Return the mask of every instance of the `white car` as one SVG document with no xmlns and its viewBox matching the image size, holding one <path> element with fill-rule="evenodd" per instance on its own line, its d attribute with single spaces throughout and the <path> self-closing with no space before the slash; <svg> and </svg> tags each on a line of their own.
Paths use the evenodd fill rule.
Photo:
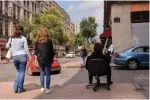
<svg viewBox="0 0 150 100">
<path fill-rule="evenodd" d="M 66 58 L 75 58 L 75 54 L 73 52 L 69 52 L 71 53 L 66 54 Z"/>
</svg>

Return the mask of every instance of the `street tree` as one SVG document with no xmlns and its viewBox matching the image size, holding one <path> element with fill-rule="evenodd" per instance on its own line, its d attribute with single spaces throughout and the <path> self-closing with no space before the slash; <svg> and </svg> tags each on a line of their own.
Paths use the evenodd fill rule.
<svg viewBox="0 0 150 100">
<path fill-rule="evenodd" d="M 90 40 L 95 36 L 97 32 L 96 29 L 98 25 L 96 22 L 95 18 L 93 17 L 89 17 L 87 18 L 83 18 L 83 19 L 80 23 L 80 29 L 82 36 L 86 38 L 87 44 L 88 46 L 90 44 L 89 40 Z"/>
<path fill-rule="evenodd" d="M 77 46 L 81 46 L 84 45 L 86 40 L 82 35 L 83 34 L 79 33 L 76 35 L 75 42 L 76 47 Z"/>
</svg>

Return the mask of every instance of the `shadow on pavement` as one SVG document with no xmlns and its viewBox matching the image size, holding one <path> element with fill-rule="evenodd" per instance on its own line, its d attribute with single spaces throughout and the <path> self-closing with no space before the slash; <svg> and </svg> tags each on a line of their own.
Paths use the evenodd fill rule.
<svg viewBox="0 0 150 100">
<path fill-rule="evenodd" d="M 40 86 L 34 83 L 27 83 L 29 84 L 25 84 L 24 86 L 27 91 L 36 90 L 36 89 L 40 89 Z"/>
<path fill-rule="evenodd" d="M 84 83 L 87 84 L 88 78 L 86 71 L 82 71 L 86 69 L 84 68 L 80 68 L 78 72 L 73 76 L 72 77 L 72 78 L 65 82 L 62 86 L 57 86 L 56 88 L 56 86 L 52 88 L 52 93 L 50 94 L 43 93 L 35 98 L 36 99 L 52 99 L 50 98 L 55 99 L 55 96 L 57 99 L 57 95 L 58 95 L 58 97 L 63 94 L 58 94 L 57 93 L 59 88 L 59 90 L 60 90 L 66 86 L 66 85 L 71 84 L 80 84 Z M 61 99 L 65 99 L 67 98 L 58 98 Z M 66 91 L 68 90 L 64 91 L 64 94 Z M 69 98 L 72 99 L 74 98 Z"/>
<path fill-rule="evenodd" d="M 85 85 L 85 86 L 86 87 L 86 85 L 87 83 L 88 85 L 88 73 L 85 68 L 83 68 L 81 67 L 77 73 L 73 76 L 72 77 L 72 78 L 67 81 L 61 86 L 59 88 L 55 87 L 51 90 L 53 90 L 51 94 L 49 94 L 43 93 L 35 98 L 36 99 L 69 99 L 67 98 L 71 99 L 75 99 L 76 98 L 73 94 L 72 98 L 69 94 L 69 97 L 64 97 L 66 96 L 65 92 L 66 94 L 69 90 L 67 90 L 66 86 L 69 85 L 80 84 Z M 132 71 L 128 71 L 126 68 L 118 66 L 112 66 L 112 81 L 115 83 L 128 83 L 132 84 L 134 80 L 134 73 L 136 72 Z M 142 68 L 142 70 L 147 70 L 147 68 L 145 69 L 146 68 Z M 78 92 L 83 92 L 83 89 L 82 91 L 79 90 Z M 85 90 L 86 88 L 84 89 L 84 91 L 89 91 L 89 90 Z M 93 91 L 91 90 L 90 89 L 91 92 L 93 95 Z M 61 88 L 65 88 L 65 91 L 63 89 Z M 63 98 L 63 94 L 65 94 L 65 95 Z M 92 83 L 95 83 L 95 79 L 94 82 Z M 125 74 L 126 76 L 126 77 L 124 76 Z M 103 80 L 105 79 L 104 77 Z M 77 91 L 74 93 L 75 94 Z M 78 88 L 77 86 L 76 88 Z M 76 93 L 78 94 L 80 93 Z M 122 78 L 123 77 L 125 78 Z"/>
</svg>

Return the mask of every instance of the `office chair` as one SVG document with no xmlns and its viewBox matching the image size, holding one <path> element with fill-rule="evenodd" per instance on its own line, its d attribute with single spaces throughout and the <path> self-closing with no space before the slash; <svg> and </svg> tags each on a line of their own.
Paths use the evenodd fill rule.
<svg viewBox="0 0 150 100">
<path fill-rule="evenodd" d="M 103 59 L 91 59 L 88 64 L 87 67 L 87 69 L 92 76 L 95 76 L 96 80 L 100 78 L 100 76 L 104 76 L 107 75 L 108 70 L 107 66 L 108 67 L 106 63 Z M 110 90 L 110 83 L 109 85 L 107 80 L 107 83 L 104 83 L 96 82 L 96 84 L 87 85 L 87 90 L 90 86 L 94 86 L 93 89 L 93 91 L 97 91 L 99 87 L 100 88 L 102 86 L 107 88 L 107 90 Z"/>
</svg>

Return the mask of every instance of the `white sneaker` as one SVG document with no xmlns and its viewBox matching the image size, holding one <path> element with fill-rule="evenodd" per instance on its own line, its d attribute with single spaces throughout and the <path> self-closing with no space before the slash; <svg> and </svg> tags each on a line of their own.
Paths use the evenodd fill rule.
<svg viewBox="0 0 150 100">
<path fill-rule="evenodd" d="M 46 93 L 48 94 L 52 92 L 52 90 L 50 89 L 46 89 Z"/>
<path fill-rule="evenodd" d="M 41 88 L 42 93 L 44 91 L 46 90 L 43 88 Z"/>
</svg>

